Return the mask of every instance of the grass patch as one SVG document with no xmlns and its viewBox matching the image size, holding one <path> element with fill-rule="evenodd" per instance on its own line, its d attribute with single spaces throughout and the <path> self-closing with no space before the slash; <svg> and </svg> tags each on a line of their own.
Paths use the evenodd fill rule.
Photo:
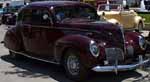
<svg viewBox="0 0 150 82">
<path fill-rule="evenodd" d="M 145 23 L 150 23 L 150 13 L 140 13 L 142 14 L 137 14 L 140 16 L 144 18 L 145 18 Z"/>
</svg>

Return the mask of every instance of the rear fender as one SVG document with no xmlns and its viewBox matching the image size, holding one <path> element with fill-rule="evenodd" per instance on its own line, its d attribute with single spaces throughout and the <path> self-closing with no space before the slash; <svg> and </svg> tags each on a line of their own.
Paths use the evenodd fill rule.
<svg viewBox="0 0 150 82">
<path fill-rule="evenodd" d="M 134 18 L 135 22 L 135 27 L 138 27 L 139 23 L 142 23 L 143 27 L 145 26 L 144 23 L 144 21 L 142 17 L 138 16 L 137 16 Z"/>
<path fill-rule="evenodd" d="M 10 30 L 9 28 L 5 35 L 4 40 L 4 46 L 9 49 L 12 50 L 18 51 L 21 50 L 21 37 L 19 40 L 19 34 L 17 37 L 17 33 L 15 29 L 14 28 L 10 28 Z"/>
</svg>

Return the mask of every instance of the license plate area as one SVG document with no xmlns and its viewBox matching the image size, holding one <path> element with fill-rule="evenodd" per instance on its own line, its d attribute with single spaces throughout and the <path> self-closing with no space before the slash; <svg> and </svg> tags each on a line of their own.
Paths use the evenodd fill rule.
<svg viewBox="0 0 150 82">
<path fill-rule="evenodd" d="M 121 61 L 125 60 L 124 59 L 124 54 L 122 49 L 118 48 L 106 48 L 105 50 L 106 56 L 106 60 L 110 62 Z"/>
</svg>

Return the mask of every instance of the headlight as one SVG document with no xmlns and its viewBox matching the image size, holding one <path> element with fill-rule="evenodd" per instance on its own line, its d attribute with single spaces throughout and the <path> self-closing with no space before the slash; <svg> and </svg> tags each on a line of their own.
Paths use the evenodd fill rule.
<svg viewBox="0 0 150 82">
<path fill-rule="evenodd" d="M 90 47 L 89 45 L 90 49 L 91 54 L 95 57 L 98 57 L 99 55 L 99 49 L 95 42 L 95 41 L 92 40 L 90 43 Z"/>
<path fill-rule="evenodd" d="M 143 36 L 139 36 L 139 44 L 141 48 L 144 48 L 145 42 L 145 40 Z"/>
</svg>

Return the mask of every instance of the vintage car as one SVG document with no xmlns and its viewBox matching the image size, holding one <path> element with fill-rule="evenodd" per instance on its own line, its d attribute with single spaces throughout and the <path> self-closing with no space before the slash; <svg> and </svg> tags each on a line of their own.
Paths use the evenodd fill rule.
<svg viewBox="0 0 150 82">
<path fill-rule="evenodd" d="M 129 31 L 124 33 L 124 32 L 121 26 L 117 25 L 104 21 L 99 20 L 99 16 L 97 15 L 97 11 L 91 6 L 87 4 L 78 2 L 70 1 L 45 1 L 41 2 L 34 2 L 26 6 L 20 10 L 18 15 L 17 22 L 15 26 L 9 28 L 5 35 L 4 40 L 4 46 L 9 49 L 11 57 L 16 58 L 22 55 L 35 59 L 43 61 L 62 65 L 66 71 L 66 75 L 70 78 L 78 81 L 84 79 L 88 74 L 90 70 L 97 72 L 114 72 L 132 70 L 148 62 L 149 60 L 145 55 L 145 41 L 143 37 L 139 33 L 135 32 L 131 32 Z"/>
<path fill-rule="evenodd" d="M 18 12 L 18 10 L 22 7 L 24 6 L 22 5 L 18 5 L 16 6 L 11 6 L 3 9 L 4 13 L 3 11 L 1 18 L 2 16 L 2 24 L 11 25 L 15 25 L 16 23 L 16 19 Z"/>
<path fill-rule="evenodd" d="M 124 25 L 122 26 L 126 29 L 132 29 L 141 30 L 143 29 L 145 25 L 144 23 L 144 19 L 142 17 L 138 16 L 138 14 L 132 10 L 131 9 L 130 11 L 128 6 L 124 7 L 122 5 L 118 4 L 102 4 L 98 6 L 97 11 L 98 15 L 104 17 L 106 20 L 115 24 L 119 24 Z"/>
</svg>

